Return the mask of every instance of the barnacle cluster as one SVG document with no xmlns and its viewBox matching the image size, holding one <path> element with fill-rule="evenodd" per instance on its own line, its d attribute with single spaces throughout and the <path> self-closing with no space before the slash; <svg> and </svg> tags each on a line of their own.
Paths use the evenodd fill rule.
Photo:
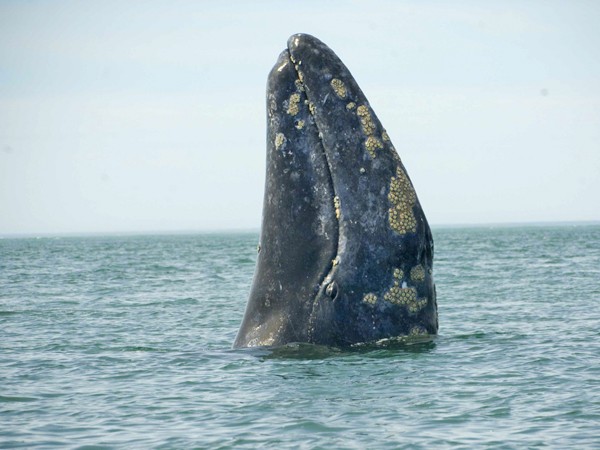
<svg viewBox="0 0 600 450">
<path fill-rule="evenodd" d="M 362 105 L 357 108 L 357 114 L 359 117 L 363 131 L 367 135 L 369 136 L 375 133 L 376 128 L 375 124 L 372 119 L 371 115 L 367 106 L 366 105 Z"/>
<path fill-rule="evenodd" d="M 277 150 L 286 142 L 286 138 L 284 134 L 282 133 L 277 133 L 275 137 L 275 147 Z"/>
<path fill-rule="evenodd" d="M 423 327 L 419 325 L 415 325 L 417 326 L 412 327 L 409 333 L 410 336 L 413 336 L 426 335 L 428 334 L 426 329 Z"/>
<path fill-rule="evenodd" d="M 336 78 L 333 78 L 330 83 L 334 91 L 338 97 L 342 99 L 346 98 L 347 93 L 345 85 L 342 81 Z"/>
<path fill-rule="evenodd" d="M 399 234 L 404 234 L 408 232 L 416 232 L 416 219 L 413 212 L 413 207 L 416 201 L 416 194 L 412 185 L 406 174 L 401 167 L 397 167 L 396 176 L 391 178 L 390 187 L 388 198 L 392 205 L 389 211 L 389 219 L 391 228 Z"/>
<path fill-rule="evenodd" d="M 421 266 L 420 264 L 413 267 L 410 272 L 410 277 L 412 281 L 417 282 L 421 282 L 425 280 L 425 271 L 422 265 Z"/>
<path fill-rule="evenodd" d="M 369 136 L 366 140 L 365 143 L 365 147 L 372 158 L 376 158 L 376 150 L 384 148 L 383 147 L 383 145 L 380 140 L 373 136 Z"/>
<path fill-rule="evenodd" d="M 368 107 L 365 105 L 360 105 L 356 111 L 360 121 L 363 132 L 367 135 L 367 139 L 365 141 L 365 147 L 371 158 L 376 158 L 376 150 L 382 149 L 383 145 L 380 139 L 374 136 L 376 130 L 376 126 L 374 122 Z"/>
<path fill-rule="evenodd" d="M 410 313 L 416 313 L 425 306 L 427 302 L 427 298 L 418 299 L 416 289 L 412 287 L 403 288 L 396 284 L 384 294 L 384 299 L 389 302 L 398 305 L 406 306 Z"/>
<path fill-rule="evenodd" d="M 415 314 L 427 304 L 427 298 L 417 298 L 417 290 L 413 287 L 405 287 L 406 284 L 401 285 L 400 283 L 404 275 L 403 271 L 399 268 L 395 268 L 393 274 L 394 281 L 393 285 L 384 295 L 384 300 L 385 300 L 393 304 L 404 306 L 408 309 L 409 313 Z"/>
<path fill-rule="evenodd" d="M 299 113 L 299 109 L 300 95 L 297 93 L 293 93 L 290 97 L 288 103 L 287 113 L 290 115 L 294 116 Z"/>
<path fill-rule="evenodd" d="M 369 294 L 365 294 L 363 298 L 363 302 L 373 305 L 375 304 L 377 300 L 377 296 L 376 295 L 372 293 L 367 293 Z"/>
<path fill-rule="evenodd" d="M 334 204 L 335 214 L 337 219 L 339 219 L 341 214 L 341 202 L 339 197 L 337 196 L 335 196 L 333 200 Z"/>
</svg>

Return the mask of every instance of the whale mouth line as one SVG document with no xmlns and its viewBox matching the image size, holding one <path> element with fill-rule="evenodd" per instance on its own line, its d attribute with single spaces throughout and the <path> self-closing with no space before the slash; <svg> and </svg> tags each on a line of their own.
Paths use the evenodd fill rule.
<svg viewBox="0 0 600 450">
<path fill-rule="evenodd" d="M 330 184 L 332 192 L 332 196 L 329 200 L 334 207 L 335 212 L 334 216 L 337 227 L 337 239 L 334 240 L 333 258 L 323 272 L 324 274 L 311 301 L 312 308 L 309 318 L 309 323 L 313 322 L 317 313 L 316 308 L 317 299 L 320 292 L 325 292 L 333 301 L 337 296 L 339 288 L 336 283 L 332 281 L 336 266 L 340 260 L 339 254 L 341 235 L 341 209 L 336 202 L 339 198 L 337 194 L 336 185 L 334 179 L 332 166 L 323 137 L 323 133 L 320 128 L 314 110 L 314 104 L 310 97 L 309 90 L 303 80 L 303 76 L 300 70 L 302 64 L 301 60 L 295 60 L 292 56 L 291 48 L 288 43 L 287 53 L 289 61 L 294 68 L 296 76 L 296 82 L 300 84 L 308 102 L 308 113 L 311 118 L 317 132 L 320 144 L 320 150 L 325 158 L 328 183 Z M 330 290 L 336 292 L 335 296 L 329 295 Z"/>
<path fill-rule="evenodd" d="M 296 62 L 293 58 L 289 47 L 287 50 L 289 60 L 293 66 L 296 74 L 296 79 L 300 84 L 307 99 L 309 105 L 308 112 L 309 116 L 313 119 L 313 122 L 317 131 L 323 154 L 327 163 L 327 169 L 331 186 L 334 194 L 334 199 L 336 196 L 336 192 L 335 185 L 332 174 L 332 166 L 325 147 L 322 137 L 322 132 L 319 126 L 314 112 L 310 105 L 314 105 L 311 100 L 308 90 L 302 79 L 303 78 L 299 69 L 302 62 L 300 61 Z M 339 224 L 339 219 L 337 216 L 336 219 Z"/>
</svg>

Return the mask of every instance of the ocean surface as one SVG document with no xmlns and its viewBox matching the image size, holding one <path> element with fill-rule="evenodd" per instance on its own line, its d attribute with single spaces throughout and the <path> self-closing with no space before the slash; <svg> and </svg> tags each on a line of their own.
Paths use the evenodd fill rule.
<svg viewBox="0 0 600 450">
<path fill-rule="evenodd" d="M 600 448 L 600 225 L 556 226 L 434 228 L 436 277 L 441 334 L 431 342 L 367 347 L 344 351 L 305 345 L 275 349 L 231 350 L 231 345 L 242 317 L 254 269 L 257 233 L 136 236 L 0 238 L 0 448 L 158 448 L 445 449 Z"/>
</svg>

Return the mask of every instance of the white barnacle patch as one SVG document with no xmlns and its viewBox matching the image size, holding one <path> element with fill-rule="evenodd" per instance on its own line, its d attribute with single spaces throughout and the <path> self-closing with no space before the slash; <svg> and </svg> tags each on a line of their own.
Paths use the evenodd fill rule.
<svg viewBox="0 0 600 450">
<path fill-rule="evenodd" d="M 297 93 L 293 93 L 290 97 L 288 102 L 287 113 L 288 114 L 292 116 L 294 116 L 299 113 L 299 109 L 300 95 Z"/>
<path fill-rule="evenodd" d="M 426 329 L 423 327 L 419 325 L 417 325 L 412 327 L 409 333 L 410 336 L 423 336 L 428 334 Z"/>
<path fill-rule="evenodd" d="M 369 109 L 366 105 L 357 106 L 356 113 L 359 118 L 362 130 L 366 137 L 364 145 L 371 158 L 376 158 L 376 151 L 384 148 L 382 142 L 374 135 L 377 127 Z"/>
<path fill-rule="evenodd" d="M 344 99 L 346 98 L 347 92 L 345 85 L 342 81 L 336 78 L 333 78 L 330 83 L 332 88 L 336 94 L 339 98 Z"/>
<path fill-rule="evenodd" d="M 393 284 L 384 294 L 384 300 L 396 305 L 405 306 L 410 314 L 415 314 L 421 310 L 427 303 L 427 298 L 418 298 L 417 291 L 414 287 L 408 287 L 406 281 L 401 281 L 404 277 L 404 272 L 399 268 L 395 268 L 393 272 Z"/>
<path fill-rule="evenodd" d="M 335 213 L 336 215 L 336 219 L 339 219 L 341 214 L 341 201 L 339 197 L 337 196 L 335 196 L 333 200 L 334 204 Z"/>
<path fill-rule="evenodd" d="M 275 142 L 274 140 L 276 150 L 279 150 L 285 143 L 287 139 L 283 133 L 277 133 L 275 137 Z"/>
<path fill-rule="evenodd" d="M 363 131 L 365 135 L 369 136 L 373 135 L 376 129 L 376 126 L 374 122 L 368 107 L 366 105 L 362 105 L 357 108 L 357 114 L 359 117 Z"/>
<path fill-rule="evenodd" d="M 390 187 L 388 197 L 391 204 L 389 211 L 389 222 L 392 229 L 399 234 L 403 235 L 409 232 L 416 232 L 417 222 L 413 210 L 417 198 L 413 187 L 405 172 L 398 166 L 396 172 L 396 177 L 392 177 L 390 181 Z"/>
<path fill-rule="evenodd" d="M 376 157 L 376 150 L 383 149 L 383 144 L 376 137 L 372 136 L 368 136 L 365 142 L 365 147 L 372 159 Z"/>
<path fill-rule="evenodd" d="M 412 281 L 417 282 L 421 282 L 425 280 L 425 271 L 422 265 L 421 266 L 420 264 L 413 267 L 410 272 L 410 277 Z"/>
<path fill-rule="evenodd" d="M 368 304 L 373 305 L 377 302 L 377 297 L 376 295 L 372 293 L 367 293 L 369 294 L 365 294 L 362 300 L 364 302 Z"/>
<path fill-rule="evenodd" d="M 394 284 L 384 295 L 384 299 L 390 303 L 406 307 L 409 313 L 415 314 L 421 310 L 427 303 L 427 298 L 418 298 L 416 289 L 411 287 L 405 288 Z"/>
<path fill-rule="evenodd" d="M 295 66 L 298 76 L 300 83 L 304 84 L 304 76 L 303 72 L 299 70 L 299 64 Z"/>
</svg>

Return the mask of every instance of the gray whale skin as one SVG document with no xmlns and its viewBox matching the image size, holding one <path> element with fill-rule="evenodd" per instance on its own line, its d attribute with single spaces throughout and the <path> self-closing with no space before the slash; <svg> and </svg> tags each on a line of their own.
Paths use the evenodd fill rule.
<svg viewBox="0 0 600 450">
<path fill-rule="evenodd" d="M 350 72 L 332 50 L 315 37 L 305 34 L 292 35 L 268 77 L 267 96 L 267 167 L 261 232 L 256 269 L 244 317 L 233 346 L 237 348 L 307 343 L 343 348 L 359 344 L 406 337 L 436 335 L 438 328 L 436 293 L 432 275 L 433 243 L 431 231 L 406 170 L 388 136 Z"/>
</svg>

